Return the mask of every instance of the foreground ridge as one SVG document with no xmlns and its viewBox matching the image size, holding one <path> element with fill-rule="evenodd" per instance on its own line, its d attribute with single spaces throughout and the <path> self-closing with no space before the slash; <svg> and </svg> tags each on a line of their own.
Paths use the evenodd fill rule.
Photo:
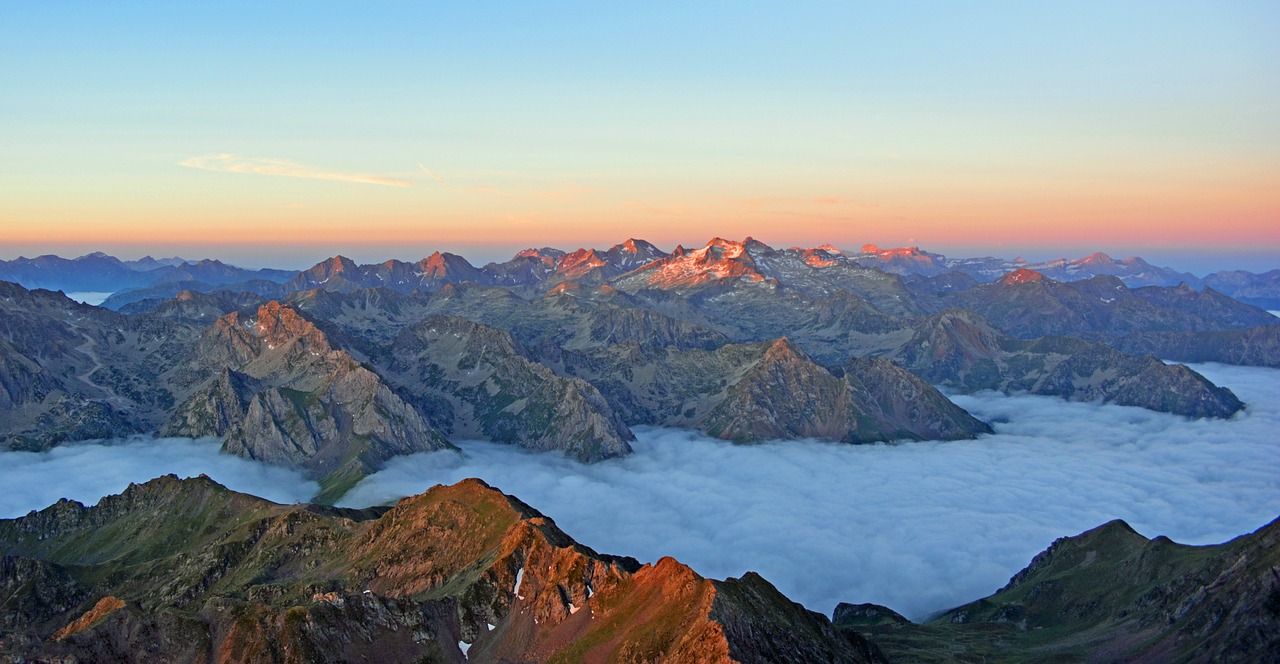
<svg viewBox="0 0 1280 664">
<path fill-rule="evenodd" d="M 645 566 L 630 558 L 603 555 L 576 543 L 543 514 L 477 479 L 436 487 L 391 507 L 355 510 L 306 505 L 281 505 L 229 490 L 206 477 L 182 480 L 168 475 L 130 488 L 89 508 L 67 499 L 18 519 L 0 521 L 0 587 L 7 595 L 0 619 L 0 660 L 130 661 L 141 656 L 163 661 L 493 661 L 884 662 L 880 652 L 859 635 L 835 629 L 826 618 L 790 601 L 756 573 L 722 581 L 706 580 L 670 557 Z"/>
<path fill-rule="evenodd" d="M 1117 661 L 1134 662 L 1280 662 L 1280 522 L 1279 518 L 1255 532 L 1215 546 L 1189 546 L 1175 543 L 1163 536 L 1148 540 L 1123 521 L 1113 521 L 1072 537 L 1059 538 L 995 594 L 947 611 L 924 625 L 915 625 L 882 606 L 841 604 L 835 611 L 835 624 L 870 638 L 894 660 L 929 662 Z"/>
</svg>

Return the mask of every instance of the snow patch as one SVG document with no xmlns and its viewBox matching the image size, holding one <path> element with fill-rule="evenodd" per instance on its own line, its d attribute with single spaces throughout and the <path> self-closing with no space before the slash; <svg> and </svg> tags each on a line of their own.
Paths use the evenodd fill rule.
<svg viewBox="0 0 1280 664">
<path fill-rule="evenodd" d="M 520 600 L 525 598 L 519 594 L 523 579 L 524 573 L 524 567 L 521 567 L 517 572 L 515 584 L 513 592 Z"/>
</svg>

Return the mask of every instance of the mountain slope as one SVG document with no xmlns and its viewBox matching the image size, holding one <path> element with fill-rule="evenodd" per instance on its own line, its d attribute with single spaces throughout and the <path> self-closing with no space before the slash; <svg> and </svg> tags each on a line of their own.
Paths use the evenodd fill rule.
<svg viewBox="0 0 1280 664">
<path fill-rule="evenodd" d="M 786 338 L 757 344 L 729 344 L 714 350 L 657 348 L 626 344 L 566 354 L 564 370 L 596 385 L 627 423 L 697 428 L 717 437 L 740 442 L 812 437 L 855 443 L 900 439 L 967 439 L 991 429 L 939 395 L 935 389 L 887 362 L 854 362 L 840 377 L 815 363 Z"/>
<path fill-rule="evenodd" d="M 1177 544 L 1164 537 L 1147 540 L 1122 521 L 1114 521 L 1076 536 L 1059 539 L 994 595 L 951 610 L 925 625 L 902 624 L 852 627 L 851 631 L 869 634 L 894 659 L 917 661 L 1006 662 L 1035 661 L 1216 662 L 1274 662 L 1280 647 L 1280 520 L 1224 544 L 1196 547 Z"/>
<path fill-rule="evenodd" d="M 1084 401 L 1096 400 L 1195 417 L 1229 417 L 1244 406 L 1228 389 L 1217 386 L 1183 365 L 1165 365 L 1153 356 L 1134 357 L 1102 344 L 1063 337 L 1048 337 L 1027 341 L 1015 339 L 1000 332 L 973 313 L 963 310 L 949 310 L 922 320 L 910 341 L 888 355 L 916 375 L 933 382 L 971 391 L 985 389 L 1057 396 Z"/>
<path fill-rule="evenodd" d="M 0 550 L 24 581 L 12 597 L 26 607 L 34 596 L 58 598 L 41 610 L 42 621 L 21 624 L 0 643 L 3 657 L 109 659 L 145 652 L 159 660 L 270 661 L 499 661 L 882 662 L 883 655 L 859 636 L 836 631 L 826 619 L 785 599 L 757 574 L 723 582 L 706 580 L 669 557 L 643 567 L 632 559 L 601 555 L 580 545 L 534 509 L 475 480 L 432 489 L 387 509 L 351 510 L 275 504 L 230 491 L 205 478 L 187 480 L 165 477 L 129 489 L 88 508 L 66 500 L 20 519 L 0 521 Z"/>
<path fill-rule="evenodd" d="M 0 282 L 0 445 L 10 448 L 40 450 L 65 441 L 115 437 L 154 430 L 176 399 L 163 377 L 179 361 L 196 335 L 194 328 L 147 316 L 131 317 L 72 301 L 60 293 L 27 289 L 12 283 Z"/>
<path fill-rule="evenodd" d="M 188 369 L 191 382 L 203 381 L 179 406 L 163 430 L 168 436 L 225 436 L 224 450 L 249 458 L 306 469 L 322 482 L 321 499 L 332 500 L 391 456 L 451 447 L 443 436 L 373 372 L 358 363 L 348 352 L 331 347 L 325 334 L 291 308 L 273 301 L 261 306 L 253 317 L 232 313 L 218 319 L 200 338 Z"/>
<path fill-rule="evenodd" d="M 1241 303 L 1211 289 L 1197 291 L 1185 285 L 1176 288 L 1150 287 L 1131 289 L 1115 276 L 1100 276 L 1073 282 L 1058 282 L 1034 270 L 1020 269 L 994 282 L 955 292 L 940 292 L 929 307 L 936 311 L 943 307 L 956 307 L 974 310 L 1000 329 L 1016 337 L 1028 339 L 1046 336 L 1070 336 L 1087 339 L 1104 340 L 1135 332 L 1162 331 L 1202 331 L 1232 329 L 1280 324 L 1280 320 L 1253 306 Z"/>
<path fill-rule="evenodd" d="M 1151 332 L 1131 334 L 1111 342 L 1116 348 L 1131 354 L 1150 354 L 1164 359 L 1182 362 L 1214 362 L 1250 366 L 1280 367 L 1280 326 L 1267 326 L 1240 330 L 1197 332 Z"/>
<path fill-rule="evenodd" d="M 413 399 L 437 426 L 456 438 L 480 437 L 539 450 L 559 449 L 584 462 L 628 454 L 633 436 L 596 389 L 585 381 L 557 376 L 551 370 L 528 359 L 507 333 L 455 317 L 434 315 L 402 331 L 388 348 L 373 359 L 383 376 Z"/>
</svg>

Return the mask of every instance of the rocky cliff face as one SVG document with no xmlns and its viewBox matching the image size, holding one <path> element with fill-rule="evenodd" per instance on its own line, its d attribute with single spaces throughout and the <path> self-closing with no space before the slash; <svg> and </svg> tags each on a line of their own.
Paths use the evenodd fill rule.
<svg viewBox="0 0 1280 664">
<path fill-rule="evenodd" d="M 391 456 L 446 448 L 450 445 L 419 413 L 396 394 L 378 375 L 358 363 L 348 352 L 332 348 L 324 334 L 292 308 L 273 302 L 261 306 L 253 317 L 232 313 L 218 319 L 196 345 L 190 369 L 191 376 L 212 375 L 179 405 L 163 431 L 168 435 L 193 436 L 226 436 L 225 451 L 273 463 L 306 469 L 322 480 L 322 498 L 334 498 Z"/>
<path fill-rule="evenodd" d="M 991 389 L 1009 392 L 1021 391 L 1087 401 L 1098 400 L 1194 417 L 1229 417 L 1244 406 L 1229 390 L 1217 386 L 1183 365 L 1167 365 L 1152 356 L 1137 357 L 1124 354 L 1103 344 L 1062 337 L 1048 337 L 1027 342 L 1000 333 L 975 314 L 961 310 L 949 310 L 922 320 L 911 340 L 889 356 L 925 380 L 969 390 Z"/>
<path fill-rule="evenodd" d="M 826 619 L 789 601 L 756 574 L 722 582 L 706 580 L 669 557 L 653 565 L 600 554 L 578 544 L 532 508 L 473 479 L 403 500 L 391 510 L 338 510 L 299 505 L 282 506 L 228 491 L 205 478 L 184 480 L 170 477 L 135 486 L 90 508 L 66 501 L 20 519 L 0 522 L 0 585 L 21 579 L 5 609 L 11 629 L 0 643 L 0 656 L 8 658 L 102 660 L 147 654 L 160 660 L 217 661 L 492 661 L 883 662 L 883 655 L 862 637 L 834 629 Z"/>
<path fill-rule="evenodd" d="M 934 388 L 886 362 L 854 362 L 842 378 L 815 363 L 787 339 L 755 344 L 728 344 L 713 351 L 646 348 L 633 343 L 566 355 L 565 370 L 596 384 L 627 422 L 698 428 L 720 438 L 742 442 L 809 437 L 848 442 L 869 442 L 895 439 L 968 438 L 990 429 L 938 394 Z M 907 390 L 901 394 L 892 393 L 901 387 Z"/>
<path fill-rule="evenodd" d="M 386 351 L 375 358 L 385 376 L 418 404 L 442 430 L 457 438 L 484 438 L 539 450 L 560 450 L 582 461 L 595 461 L 629 453 L 632 434 L 595 387 L 580 379 L 556 376 L 550 369 L 530 360 L 507 333 L 452 316 L 432 316 L 402 331 Z"/>
<path fill-rule="evenodd" d="M 1121 521 L 1114 521 L 1076 536 L 1059 539 L 994 595 L 951 610 L 923 626 L 884 621 L 856 623 L 836 621 L 858 633 L 869 635 L 894 659 L 917 661 L 1105 661 L 1146 662 L 1274 662 L 1280 646 L 1280 578 L 1275 573 L 1280 561 L 1280 522 L 1273 522 L 1254 533 L 1220 545 L 1200 547 L 1180 545 L 1162 537 L 1149 540 Z"/>
</svg>

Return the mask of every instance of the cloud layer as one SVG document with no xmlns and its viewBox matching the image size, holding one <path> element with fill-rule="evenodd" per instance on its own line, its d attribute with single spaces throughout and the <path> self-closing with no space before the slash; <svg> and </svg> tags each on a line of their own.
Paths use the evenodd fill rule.
<svg viewBox="0 0 1280 664">
<path fill-rule="evenodd" d="M 956 401 L 979 417 L 995 423 L 998 434 L 975 441 L 859 446 L 797 441 L 739 447 L 682 430 L 640 429 L 632 457 L 586 466 L 558 457 L 487 443 L 466 443 L 464 456 L 447 451 L 397 459 L 356 488 L 344 503 L 365 506 L 475 475 L 541 509 L 577 540 L 604 552 L 632 555 L 648 562 L 669 554 L 711 577 L 738 576 L 749 569 L 759 571 L 792 598 L 825 613 L 840 601 L 883 603 L 915 618 L 990 594 L 1057 537 L 1076 533 L 1120 517 L 1148 536 L 1163 534 L 1186 543 L 1216 543 L 1253 530 L 1280 515 L 1280 455 L 1273 432 L 1280 430 L 1280 371 L 1210 365 L 1198 367 L 1217 383 L 1229 385 L 1251 407 L 1233 421 L 1192 421 L 1135 408 L 1066 402 L 1048 397 L 991 395 L 957 396 Z"/>
<path fill-rule="evenodd" d="M 109 444 L 76 444 L 61 446 L 44 453 L 20 452 L 0 452 L 0 497 L 0 518 L 12 518 L 49 505 L 64 497 L 92 505 L 103 496 L 120 493 L 132 482 L 139 482 L 170 473 L 189 478 L 203 473 L 234 490 L 258 495 L 273 501 L 287 503 L 306 500 L 318 493 L 318 483 L 304 479 L 297 472 L 221 453 L 221 442 L 215 439 L 160 438 L 137 437 Z"/>
<path fill-rule="evenodd" d="M 680 429 L 639 429 L 634 456 L 587 466 L 559 457 L 492 443 L 464 443 L 465 453 L 441 452 L 399 458 L 355 488 L 344 503 L 363 507 L 469 477 L 481 477 L 550 515 L 568 534 L 602 552 L 631 555 L 647 562 L 671 554 L 705 575 L 718 578 L 758 570 L 792 598 L 825 613 L 840 601 L 878 601 L 916 618 L 992 593 L 1057 537 L 1074 534 L 1114 518 L 1123 518 L 1148 537 L 1163 534 L 1186 543 L 1216 543 L 1253 530 L 1280 515 L 1280 456 L 1274 433 L 1280 429 L 1280 370 L 1200 364 L 1196 369 L 1234 390 L 1250 407 L 1231 421 L 1193 421 L 1134 408 L 1065 402 L 1046 397 L 987 394 L 954 397 L 959 404 L 996 425 L 997 434 L 979 440 L 856 447 L 804 440 L 740 447 Z M 0 516 L 17 516 L 66 496 L 90 503 L 129 484 L 172 471 L 184 477 L 204 472 L 230 487 L 285 502 L 307 499 L 318 487 L 292 472 L 220 454 L 216 440 L 137 439 L 112 445 L 73 445 L 42 454 L 0 452 Z"/>
<path fill-rule="evenodd" d="M 413 186 L 411 181 L 381 175 L 327 170 L 283 159 L 245 157 L 239 154 L 227 153 L 216 153 L 202 156 L 192 157 L 179 162 L 181 166 L 208 171 L 267 175 L 401 187 Z"/>
</svg>

